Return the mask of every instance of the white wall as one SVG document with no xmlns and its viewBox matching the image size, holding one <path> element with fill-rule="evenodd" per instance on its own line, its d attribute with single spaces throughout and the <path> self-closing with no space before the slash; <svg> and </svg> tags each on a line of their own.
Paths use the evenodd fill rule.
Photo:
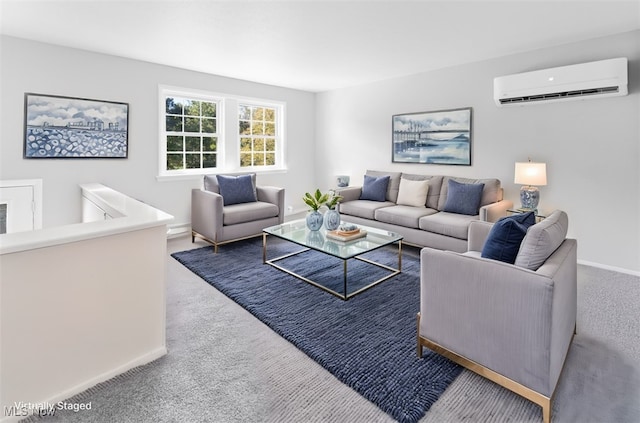
<svg viewBox="0 0 640 423">
<path fill-rule="evenodd" d="M 190 189 L 201 185 L 201 179 L 157 182 L 159 134 L 158 113 L 158 84 L 168 85 L 250 97 L 284 101 L 287 105 L 287 173 L 260 174 L 256 180 L 262 185 L 286 186 L 286 206 L 303 207 L 301 197 L 314 183 L 313 161 L 299 158 L 311 158 L 314 140 L 315 94 L 190 71 L 102 54 L 39 43 L 12 37 L 0 36 L 0 127 L 0 180 L 43 178 L 44 227 L 49 227 L 80 222 L 80 184 L 97 182 L 102 183 L 175 216 L 175 225 L 188 224 L 190 220 Z M 24 92 L 107 100 L 129 103 L 129 158 L 124 160 L 105 159 L 23 160 Z"/>
<path fill-rule="evenodd" d="M 157 86 L 163 84 L 287 101 L 288 173 L 259 175 L 258 183 L 284 186 L 287 190 L 286 204 L 301 207 L 300 195 L 313 187 L 333 187 L 335 173 L 350 172 L 354 184 L 359 183 L 366 168 L 388 169 L 479 177 L 499 177 L 503 182 L 506 197 L 518 204 L 518 186 L 512 183 L 514 163 L 528 158 L 548 163 L 548 185 L 541 188 L 541 211 L 564 209 L 570 215 L 570 236 L 578 238 L 580 260 L 640 272 L 640 129 L 640 31 L 465 65 L 315 95 L 310 93 L 243 81 L 3 36 L 0 40 L 0 179 L 44 179 L 44 227 L 80 222 L 79 184 L 98 181 L 174 215 L 176 224 L 189 223 L 190 189 L 200 185 L 200 180 L 161 182 L 156 181 L 158 145 Z M 130 104 L 130 156 L 125 160 L 23 160 L 24 92 L 74 96 L 125 102 Z M 497 109 L 492 98 L 494 76 L 621 56 L 629 57 L 629 96 L 625 97 Z M 395 114 L 465 107 L 473 107 L 473 163 L 471 167 L 399 164 L 391 164 L 391 116 Z"/>
<path fill-rule="evenodd" d="M 506 197 L 519 205 L 519 187 L 513 183 L 514 162 L 528 159 L 547 163 L 548 185 L 541 188 L 541 212 L 564 209 L 570 218 L 569 236 L 577 238 L 579 260 L 636 272 L 640 271 L 640 129 L 640 30 L 579 43 L 541 50 L 319 94 L 317 100 L 316 139 L 316 175 L 319 186 L 331 186 L 335 173 L 350 170 L 353 185 L 361 184 L 366 169 L 384 169 L 417 173 L 499 178 L 503 183 Z M 493 78 L 497 76 L 616 57 L 627 57 L 629 61 L 629 95 L 624 97 L 534 105 L 512 108 L 496 108 L 493 99 Z M 394 114 L 447 109 L 473 107 L 472 167 L 391 163 L 391 121 Z"/>
<path fill-rule="evenodd" d="M 165 283 L 166 244 L 166 225 L 160 223 L 152 227 L 0 255 L 0 374 L 0 407 L 4 410 L 18 402 L 55 404 L 130 369 L 147 363 L 166 354 Z M 101 223 L 80 224 L 97 228 Z M 0 421 L 8 415 L 3 412 Z"/>
</svg>

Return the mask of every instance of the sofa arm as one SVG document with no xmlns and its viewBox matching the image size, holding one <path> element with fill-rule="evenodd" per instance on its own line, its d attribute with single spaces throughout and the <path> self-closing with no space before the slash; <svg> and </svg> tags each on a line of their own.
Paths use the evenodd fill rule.
<svg viewBox="0 0 640 423">
<path fill-rule="evenodd" d="M 284 219 L 285 211 L 285 189 L 280 187 L 266 186 L 256 186 L 257 194 L 257 201 L 267 202 L 273 204 L 277 206 L 279 211 L 278 213 L 279 223 L 283 223 Z"/>
<path fill-rule="evenodd" d="M 480 217 L 479 217 L 481 221 L 494 222 L 498 220 L 498 219 L 507 215 L 507 210 L 513 208 L 513 202 L 509 200 L 502 200 L 481 207 L 479 210 Z"/>
<path fill-rule="evenodd" d="M 221 232 L 223 224 L 223 199 L 221 195 L 210 191 L 206 191 L 202 189 L 192 189 L 191 202 L 191 227 L 193 231 L 212 241 L 217 241 L 218 235 Z"/>
<path fill-rule="evenodd" d="M 348 187 L 337 188 L 335 191 L 337 195 L 341 195 L 343 198 L 340 202 L 345 202 L 357 200 L 359 199 L 362 191 L 362 188 L 358 186 Z"/>
<path fill-rule="evenodd" d="M 493 223 L 482 221 L 472 221 L 469 226 L 468 231 L 468 246 L 467 251 L 474 251 L 481 252 L 488 236 L 493 226 Z"/>
<path fill-rule="evenodd" d="M 553 291 L 553 281 L 549 278 L 532 271 L 509 264 L 447 251 L 424 248 L 421 252 L 420 335 L 440 345 L 545 395 L 550 395 L 549 354 L 551 342 Z"/>
</svg>

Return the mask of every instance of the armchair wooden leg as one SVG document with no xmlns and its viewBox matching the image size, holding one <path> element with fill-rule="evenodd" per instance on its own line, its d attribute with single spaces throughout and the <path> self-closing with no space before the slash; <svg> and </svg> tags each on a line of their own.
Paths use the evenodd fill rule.
<svg viewBox="0 0 640 423">
<path fill-rule="evenodd" d="M 422 347 L 420 340 L 420 313 L 417 313 L 417 356 L 420 360 L 422 358 L 422 354 L 423 350 Z"/>
<path fill-rule="evenodd" d="M 543 419 L 543 423 L 551 423 L 551 400 L 550 400 L 545 404 L 541 404 L 542 408 Z"/>
</svg>

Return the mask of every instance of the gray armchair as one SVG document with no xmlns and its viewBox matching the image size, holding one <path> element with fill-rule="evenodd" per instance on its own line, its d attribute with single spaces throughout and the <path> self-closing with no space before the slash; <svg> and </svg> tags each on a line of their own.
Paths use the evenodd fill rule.
<svg viewBox="0 0 640 423">
<path fill-rule="evenodd" d="M 252 175 L 253 184 L 257 201 L 243 202 L 226 206 L 215 176 L 205 176 L 204 188 L 192 190 L 191 201 L 191 217 L 192 243 L 197 236 L 214 245 L 214 252 L 218 253 L 218 246 L 224 244 L 261 235 L 264 228 L 283 223 L 284 219 L 284 200 L 285 192 L 284 188 L 255 185 L 255 175 Z"/>
<path fill-rule="evenodd" d="M 421 302 L 418 317 L 418 356 L 422 357 L 422 348 L 426 347 L 526 398 L 542 407 L 544 423 L 550 422 L 553 395 L 576 328 L 577 290 L 577 242 L 573 239 L 566 239 L 568 220 L 565 212 L 555 211 L 546 219 L 530 227 L 522 241 L 514 264 L 482 258 L 481 250 L 493 224 L 486 222 L 473 222 L 469 229 L 469 251 L 464 254 L 425 248 L 421 252 Z"/>
</svg>

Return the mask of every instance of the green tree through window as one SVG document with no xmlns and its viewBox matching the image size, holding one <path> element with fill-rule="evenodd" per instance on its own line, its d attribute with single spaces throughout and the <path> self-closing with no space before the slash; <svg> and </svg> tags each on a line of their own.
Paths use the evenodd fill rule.
<svg viewBox="0 0 640 423">
<path fill-rule="evenodd" d="M 218 101 L 207 101 L 185 97 L 165 96 L 165 122 L 166 170 L 204 169 L 216 167 L 218 150 L 217 113 Z"/>
<path fill-rule="evenodd" d="M 240 146 L 240 167 L 273 166 L 276 164 L 276 141 L 278 136 L 277 131 L 277 109 L 273 107 L 262 106 L 258 105 L 239 104 L 238 112 L 239 124 Z"/>
</svg>

